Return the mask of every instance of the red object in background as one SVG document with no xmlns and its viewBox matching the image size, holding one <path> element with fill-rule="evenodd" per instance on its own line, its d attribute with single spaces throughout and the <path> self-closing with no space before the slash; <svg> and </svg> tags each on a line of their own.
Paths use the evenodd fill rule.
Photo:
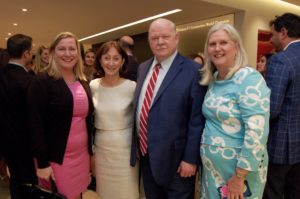
<svg viewBox="0 0 300 199">
<path fill-rule="evenodd" d="M 8 187 L 10 180 L 7 170 L 7 166 L 3 158 L 1 156 L 0 159 L 0 180 L 4 182 Z"/>
<path fill-rule="evenodd" d="M 268 31 L 262 30 L 258 30 L 258 41 L 257 58 L 257 62 L 258 62 L 261 56 L 265 54 L 274 52 L 274 48 L 272 44 L 270 43 L 271 33 Z"/>
</svg>

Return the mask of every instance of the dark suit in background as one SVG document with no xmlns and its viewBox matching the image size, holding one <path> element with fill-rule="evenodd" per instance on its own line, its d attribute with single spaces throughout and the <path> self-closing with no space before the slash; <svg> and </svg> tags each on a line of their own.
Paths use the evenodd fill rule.
<svg viewBox="0 0 300 199">
<path fill-rule="evenodd" d="M 268 174 L 264 197 L 266 199 L 300 199 L 300 17 L 289 13 L 278 17 L 273 21 L 271 21 L 271 30 L 272 34 L 271 41 L 278 53 L 272 56 L 267 65 L 266 80 L 268 86 L 271 90 L 270 107 L 270 130 L 268 142 L 269 162 Z"/>
<path fill-rule="evenodd" d="M 8 166 L 10 173 L 10 189 L 11 199 L 25 199 L 29 198 L 22 188 L 23 183 L 37 184 L 37 182 L 33 159 L 31 154 L 30 145 L 27 109 L 26 103 L 27 89 L 31 81 L 32 76 L 27 71 L 26 67 L 32 60 L 32 38 L 26 35 L 21 34 L 17 34 L 10 37 L 7 41 L 7 51 L 9 55 L 9 62 L 5 67 L 0 69 L 0 150 Z"/>
<path fill-rule="evenodd" d="M 26 102 L 26 93 L 32 77 L 25 69 L 20 66 L 13 64 L 9 64 L 0 71 L 0 118 L 1 126 L 0 141 L 1 151 L 9 168 L 11 177 L 10 176 L 11 181 L 10 188 L 12 198 L 26 198 L 20 191 L 21 184 L 26 183 L 36 183 L 36 178 L 34 164 L 32 156 L 30 152 L 30 146 L 28 122 Z"/>
<path fill-rule="evenodd" d="M 126 36 L 122 36 L 119 40 L 119 43 L 122 48 L 126 53 L 128 57 L 128 61 L 125 67 L 127 68 L 127 72 L 125 73 L 124 78 L 129 79 L 136 82 L 137 80 L 137 73 L 139 64 L 137 63 L 136 59 L 133 54 L 134 45 L 134 41 L 132 37 L 125 35 Z"/>
<path fill-rule="evenodd" d="M 128 55 L 128 61 L 126 65 L 127 69 L 127 71 L 124 77 L 127 79 L 129 79 L 133 81 L 137 81 L 137 73 L 139 64 L 137 62 L 134 56 L 130 55 Z"/>
</svg>

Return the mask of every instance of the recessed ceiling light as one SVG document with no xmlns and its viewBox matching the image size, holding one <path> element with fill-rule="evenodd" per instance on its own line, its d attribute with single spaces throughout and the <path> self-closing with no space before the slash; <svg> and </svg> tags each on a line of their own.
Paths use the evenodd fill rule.
<svg viewBox="0 0 300 199">
<path fill-rule="evenodd" d="M 8 40 L 8 37 L 5 37 L 5 40 Z"/>
<path fill-rule="evenodd" d="M 17 23 L 13 23 L 13 26 L 18 26 L 18 24 Z"/>
<path fill-rule="evenodd" d="M 22 8 L 23 13 L 24 12 L 27 12 L 29 10 L 25 8 Z"/>
<path fill-rule="evenodd" d="M 12 35 L 12 32 L 11 34 L 9 31 L 8 36 Z"/>
<path fill-rule="evenodd" d="M 80 42 L 86 40 L 102 35 L 118 30 L 132 26 L 138 24 L 148 21 L 165 16 L 169 15 L 182 11 L 181 9 L 176 9 L 169 11 L 156 15 L 149 17 L 133 22 L 120 26 L 114 28 L 89 36 L 79 39 Z"/>
</svg>

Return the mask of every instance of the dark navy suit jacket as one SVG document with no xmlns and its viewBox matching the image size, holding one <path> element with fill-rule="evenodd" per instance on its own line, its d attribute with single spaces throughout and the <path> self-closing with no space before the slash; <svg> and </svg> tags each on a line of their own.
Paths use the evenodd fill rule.
<svg viewBox="0 0 300 199">
<path fill-rule="evenodd" d="M 270 162 L 276 164 L 294 164 L 300 162 L 300 41 L 290 44 L 287 49 L 274 55 L 268 63 L 267 67 L 266 80 L 267 84 L 271 90 L 270 115 L 271 118 L 270 123 L 270 130 L 268 142 L 268 149 Z"/>
<path fill-rule="evenodd" d="M 178 53 L 175 58 L 158 91 L 149 112 L 148 123 L 148 150 L 151 168 L 154 178 L 158 184 L 163 185 L 169 182 L 176 172 L 181 160 L 194 164 L 199 164 L 200 158 L 200 141 L 205 122 L 201 109 L 206 90 L 206 88 L 199 85 L 199 65 L 184 57 Z M 136 91 L 134 101 L 135 121 L 137 117 L 137 105 L 142 87 L 146 76 L 153 61 L 153 58 L 141 64 L 139 68 Z M 136 159 L 140 154 L 138 135 L 136 125 L 133 130 L 131 157 L 131 165 L 135 165 Z"/>
</svg>

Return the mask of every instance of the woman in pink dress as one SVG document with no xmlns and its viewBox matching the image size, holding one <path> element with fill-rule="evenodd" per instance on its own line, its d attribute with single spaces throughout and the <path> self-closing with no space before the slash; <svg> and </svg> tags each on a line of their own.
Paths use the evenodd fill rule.
<svg viewBox="0 0 300 199">
<path fill-rule="evenodd" d="M 89 88 L 84 75 L 80 55 L 79 45 L 76 37 L 71 33 L 65 32 L 58 35 L 50 47 L 50 63 L 45 72 L 36 76 L 29 89 L 28 98 L 29 122 L 32 134 L 32 147 L 37 163 L 37 174 L 40 179 L 40 185 L 46 188 L 49 183 L 50 178 L 54 179 L 59 192 L 65 195 L 69 199 L 80 199 L 82 193 L 87 188 L 89 181 L 90 155 L 92 152 L 91 142 L 92 130 L 92 119 L 93 106 L 91 101 Z"/>
</svg>

